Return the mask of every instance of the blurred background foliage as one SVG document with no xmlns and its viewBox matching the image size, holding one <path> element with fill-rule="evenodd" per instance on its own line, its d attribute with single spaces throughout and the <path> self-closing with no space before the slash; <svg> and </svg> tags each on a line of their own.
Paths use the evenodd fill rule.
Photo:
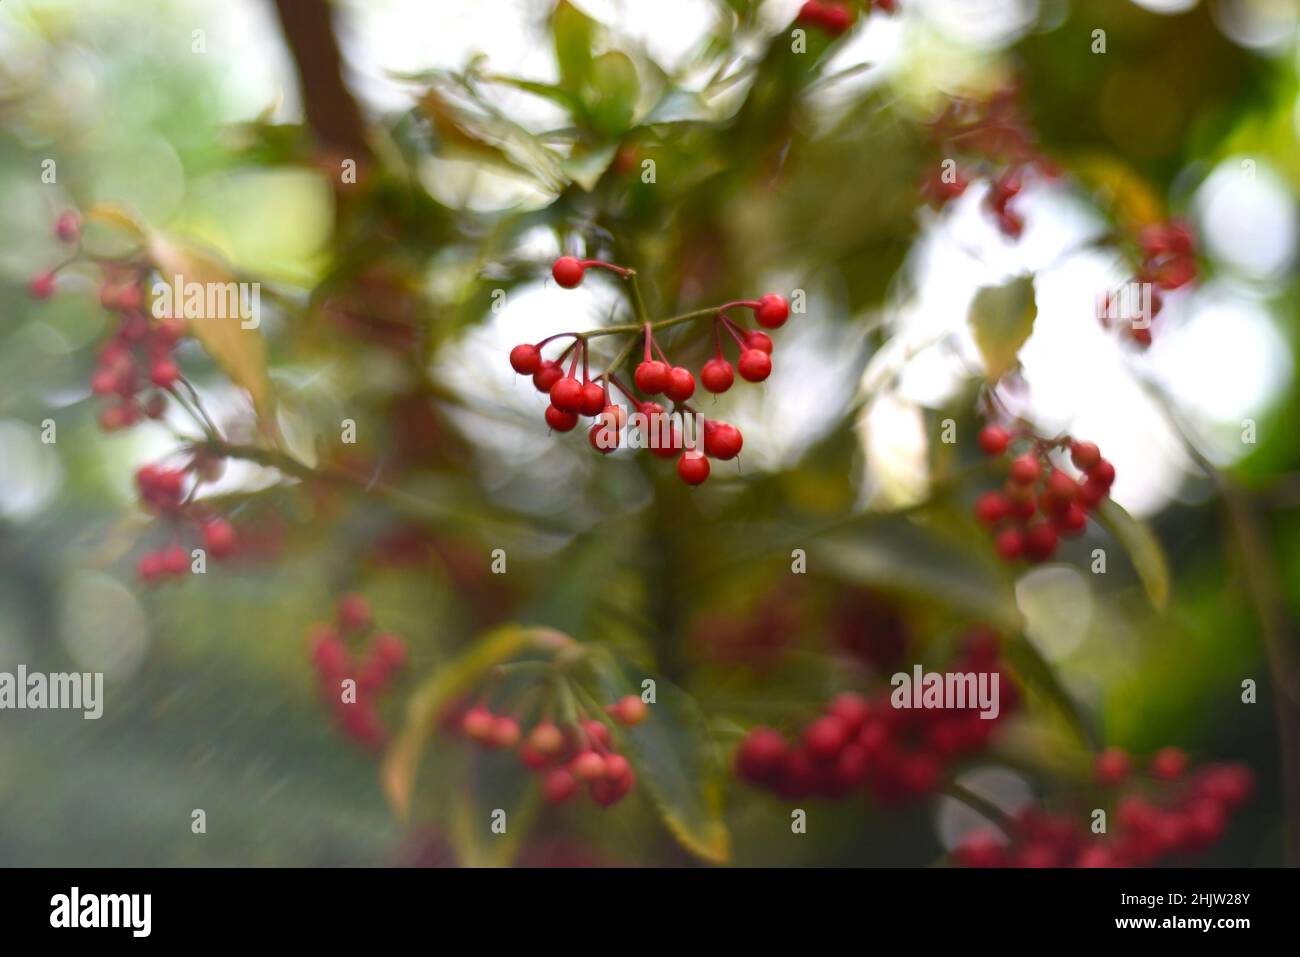
<svg viewBox="0 0 1300 957">
<path fill-rule="evenodd" d="M 990 621 L 1051 667 L 1098 739 L 1144 752 L 1167 743 L 1251 764 L 1261 792 L 1211 860 L 1239 864 L 1279 864 L 1284 820 L 1278 730 L 1252 586 L 1260 564 L 1276 578 L 1283 641 L 1292 641 L 1300 588 L 1296 351 L 1297 42 L 1291 3 L 1100 0 L 911 0 L 898 18 L 868 17 L 838 42 L 810 31 L 806 52 L 792 52 L 788 26 L 799 4 L 778 2 L 572 3 L 333 3 L 334 31 L 316 3 L 183 0 L 151 4 L 11 0 L 0 16 L 0 668 L 105 670 L 108 702 L 98 723 L 74 713 L 0 713 L 0 862 L 11 864 L 669 864 L 689 861 L 643 788 L 604 814 L 537 809 L 522 769 L 438 739 L 424 756 L 408 825 L 389 810 L 373 757 L 346 744 L 317 699 L 303 636 L 344 589 L 360 590 L 412 647 L 413 663 L 385 714 L 400 729 L 408 695 L 503 623 L 545 626 L 609 648 L 699 704 L 657 716 L 701 764 L 693 784 L 724 789 L 715 814 L 737 864 L 931 864 L 952 841 L 948 798 L 886 813 L 853 801 L 822 807 L 807 836 L 790 835 L 787 805 L 739 786 L 723 768 L 741 727 L 805 720 L 836 689 L 879 687 L 898 661 L 942 664 L 962 628 Z M 161 424 L 103 436 L 86 383 L 108 323 L 87 273 L 70 270 L 51 303 L 28 302 L 25 281 L 63 256 L 50 227 L 60 210 L 110 204 L 263 284 L 265 362 L 234 378 L 195 342 L 180 357 L 231 441 L 268 441 L 310 466 L 364 468 L 394 494 L 311 491 L 258 463 L 234 462 L 211 493 L 250 544 L 234 567 L 148 591 L 135 582 L 134 556 L 166 535 L 133 504 L 132 471 L 177 447 Z M 805 290 L 809 307 L 777 335 L 777 374 L 761 389 L 736 389 L 707 410 L 745 428 L 745 456 L 695 491 L 647 456 L 596 460 L 581 436 L 547 436 L 539 398 L 506 365 L 510 345 L 629 316 L 616 282 L 593 274 L 577 293 L 542 282 L 561 250 L 635 265 L 654 316 L 778 290 Z M 1040 318 L 1022 356 L 1030 413 L 1044 428 L 1096 439 L 1118 467 L 1117 501 L 1147 522 L 1168 561 L 1169 602 L 1153 605 L 1132 560 L 1099 527 L 1028 576 L 1002 566 L 968 512 L 980 484 L 972 442 L 938 443 L 942 420 L 973 436 L 979 356 L 963 326 L 973 291 L 1019 272 L 1037 273 Z M 1243 562 L 1232 510 L 1131 383 L 1127 360 L 1086 368 L 1095 295 L 1127 277 L 1111 232 L 1172 213 L 1191 216 L 1206 241 L 1203 284 L 1147 360 L 1186 415 L 1262 530 Z M 1017 87 L 1029 125 L 1070 179 L 1026 199 L 1027 235 L 1010 244 L 981 222 L 976 200 L 949 215 L 925 210 L 918 188 L 940 161 L 924 126 L 951 94 Z M 1021 786 L 1044 796 L 1072 786 L 1087 765 L 1085 746 L 1041 684 L 1030 681 L 1030 706 L 998 750 Z M 695 367 L 707 356 L 707 329 L 689 325 L 667 337 L 674 360 Z M 479 821 L 493 806 L 521 807 L 509 846 L 492 846 Z M 259 426 L 245 390 L 255 379 L 277 398 Z M 1245 195 L 1222 183 L 1247 158 L 1254 164 Z M 121 231 L 95 226 L 87 242 L 111 252 Z M 1106 576 L 1086 574 L 1092 548 L 1111 552 Z M 1260 682 L 1260 705 L 1240 704 L 1241 679 Z M 1258 421 L 1258 443 L 1234 441 L 1244 417 Z M 206 809 L 208 835 L 190 834 L 191 809 Z M 793 548 L 807 551 L 809 574 L 789 574 Z M 358 444 L 337 442 L 341 420 L 356 420 Z M 495 548 L 508 554 L 508 574 L 490 573 Z M 58 423 L 54 446 L 38 439 L 45 418 Z M 57 183 L 41 182 L 42 160 L 56 160 Z"/>
</svg>

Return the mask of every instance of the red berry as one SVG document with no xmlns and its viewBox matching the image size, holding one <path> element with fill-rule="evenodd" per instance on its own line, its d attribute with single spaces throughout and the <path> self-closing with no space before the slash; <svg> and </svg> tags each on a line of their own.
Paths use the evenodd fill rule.
<svg viewBox="0 0 1300 957">
<path fill-rule="evenodd" d="M 1058 469 L 1053 469 L 1048 475 L 1045 485 L 1045 494 L 1051 506 L 1050 512 L 1058 513 L 1074 502 L 1078 489 L 1078 483 L 1066 473 Z"/>
<path fill-rule="evenodd" d="M 740 353 L 737 368 L 742 378 L 750 382 L 760 382 L 764 380 L 770 375 L 772 368 L 772 361 L 770 355 L 757 349 L 746 349 Z"/>
<path fill-rule="evenodd" d="M 145 582 L 152 582 L 162 577 L 165 572 L 164 562 L 161 553 L 149 552 L 141 556 L 138 563 L 138 573 Z"/>
<path fill-rule="evenodd" d="M 1083 508 L 1076 504 L 1070 504 L 1056 519 L 1056 525 L 1060 534 L 1071 537 L 1079 534 L 1086 528 L 1087 520 L 1086 514 Z"/>
<path fill-rule="evenodd" d="M 494 721 L 491 734 L 491 744 L 495 747 L 501 749 L 509 749 L 515 747 L 519 742 L 521 735 L 520 727 L 514 718 L 507 716 L 497 716 Z"/>
<path fill-rule="evenodd" d="M 598 420 L 588 431 L 589 442 L 593 449 L 603 454 L 608 454 L 616 450 L 620 443 L 620 435 L 618 430 Z"/>
<path fill-rule="evenodd" d="M 228 521 L 218 518 L 206 522 L 203 527 L 204 544 L 207 551 L 216 558 L 226 557 L 234 552 L 236 543 L 234 527 Z"/>
<path fill-rule="evenodd" d="M 756 349 L 765 353 L 772 354 L 774 348 L 772 339 L 767 334 L 757 330 L 753 330 L 746 333 L 744 337 L 744 347 L 747 349 Z"/>
<path fill-rule="evenodd" d="M 591 749 L 577 755 L 569 765 L 569 770 L 577 780 L 587 782 L 604 777 L 606 765 L 605 760 L 601 755 Z"/>
<path fill-rule="evenodd" d="M 346 631 L 363 631 L 369 628 L 373 620 L 373 615 L 368 601 L 361 594 L 351 593 L 342 597 L 338 602 L 337 615 L 341 628 Z"/>
<path fill-rule="evenodd" d="M 557 755 L 563 750 L 565 742 L 564 735 L 560 728 L 550 721 L 544 721 L 537 724 L 531 731 L 528 738 L 528 744 L 541 754 L 550 757 Z"/>
<path fill-rule="evenodd" d="M 656 394 L 664 392 L 671 382 L 671 369 L 666 363 L 656 360 L 649 360 L 639 363 L 634 373 L 634 381 L 639 390 L 647 394 Z"/>
<path fill-rule="evenodd" d="M 989 868 L 1002 866 L 1005 861 L 1005 851 L 1003 841 L 992 831 L 978 831 L 966 837 L 953 851 L 954 856 L 963 866 L 973 868 Z"/>
<path fill-rule="evenodd" d="M 996 425 L 988 425 L 981 429 L 978 435 L 978 444 L 987 455 L 994 456 L 1003 454 L 1006 450 L 1011 438 L 1008 431 Z"/>
<path fill-rule="evenodd" d="M 815 720 L 805 728 L 803 740 L 810 754 L 816 761 L 832 761 L 849 740 L 849 729 L 846 723 L 840 718 L 834 715 L 825 715 Z"/>
<path fill-rule="evenodd" d="M 611 753 L 605 757 L 605 778 L 614 782 L 621 782 L 627 779 L 632 772 L 630 764 L 624 756 L 616 753 Z"/>
<path fill-rule="evenodd" d="M 677 471 L 680 477 L 686 484 L 694 486 L 702 483 L 708 478 L 710 471 L 710 465 L 705 454 L 697 450 L 686 450 L 679 458 L 677 464 Z"/>
<path fill-rule="evenodd" d="M 617 702 L 612 713 L 613 718 L 624 726 L 634 726 L 641 723 L 646 717 L 648 713 L 648 706 L 639 695 L 626 695 Z"/>
<path fill-rule="evenodd" d="M 76 242 L 80 238 L 81 228 L 81 218 L 75 211 L 69 210 L 64 212 L 57 218 L 55 229 L 57 237 L 62 241 L 68 243 Z"/>
<path fill-rule="evenodd" d="M 161 388 L 170 388 L 180 376 L 180 371 L 176 363 L 168 359 L 161 359 L 153 363 L 150 372 L 150 381 L 155 385 Z"/>
<path fill-rule="evenodd" d="M 730 363 L 722 357 L 716 357 L 707 361 L 701 369 L 701 380 L 705 388 L 710 392 L 717 394 L 724 393 L 732 386 L 734 379 L 734 370 Z"/>
<path fill-rule="evenodd" d="M 574 776 L 567 769 L 555 769 L 548 773 L 543 780 L 542 789 L 546 801 L 553 804 L 559 804 L 567 800 L 577 791 L 578 783 Z"/>
<path fill-rule="evenodd" d="M 55 290 L 56 282 L 54 273 L 44 273 L 33 278 L 29 285 L 29 295 L 36 300 L 42 300 L 50 298 Z"/>
<path fill-rule="evenodd" d="M 563 371 L 558 363 L 550 360 L 543 360 L 532 377 L 536 389 L 540 392 L 549 394 L 551 387 L 564 376 Z"/>
<path fill-rule="evenodd" d="M 871 711 L 870 704 L 862 695 L 847 692 L 837 695 L 828 708 L 828 713 L 844 722 L 849 735 L 857 735 L 869 717 Z"/>
<path fill-rule="evenodd" d="M 1032 526 L 1026 531 L 1024 539 L 1024 554 L 1031 561 L 1039 562 L 1048 560 L 1055 554 L 1058 543 L 1058 534 L 1053 525 L 1044 522 Z"/>
<path fill-rule="evenodd" d="M 1010 480 L 1019 485 L 1031 485 L 1039 479 L 1041 472 L 1041 468 L 1038 458 L 1029 452 L 1014 459 L 1011 463 L 1009 473 Z"/>
<path fill-rule="evenodd" d="M 779 732 L 769 728 L 759 727 L 750 731 L 737 750 L 735 762 L 738 775 L 743 779 L 752 783 L 766 783 L 772 780 L 781 770 L 788 748 L 786 741 Z"/>
<path fill-rule="evenodd" d="M 552 406 L 566 413 L 575 413 L 579 411 L 582 405 L 583 397 L 583 386 L 576 378 L 564 377 L 554 383 L 549 393 Z"/>
<path fill-rule="evenodd" d="M 569 432 L 576 426 L 578 417 L 575 412 L 562 410 L 550 404 L 544 412 L 545 421 L 551 429 L 558 432 Z"/>
<path fill-rule="evenodd" d="M 1019 529 L 1010 528 L 1000 532 L 995 541 L 995 547 L 999 555 L 1003 560 L 1008 562 L 1016 560 L 1023 554 L 1025 542 L 1023 533 Z"/>
<path fill-rule="evenodd" d="M 580 727 L 590 747 L 601 749 L 607 749 L 611 744 L 611 734 L 608 726 L 601 721 L 593 719 L 587 719 L 580 722 Z"/>
<path fill-rule="evenodd" d="M 784 324 L 789 314 L 788 302 L 777 293 L 767 293 L 758 300 L 759 304 L 755 312 L 755 319 L 761 326 L 771 329 L 777 328 Z"/>
<path fill-rule="evenodd" d="M 1071 459 L 1074 465 L 1081 470 L 1086 472 L 1095 467 L 1100 460 L 1100 451 L 1096 444 L 1089 442 L 1072 442 L 1071 447 Z"/>
<path fill-rule="evenodd" d="M 154 393 L 147 401 L 144 407 L 144 411 L 145 415 L 152 419 L 160 419 L 166 412 L 167 403 L 166 396 L 161 393 Z"/>
<path fill-rule="evenodd" d="M 1090 478 L 1080 485 L 1076 497 L 1077 505 L 1086 510 L 1090 510 L 1096 507 L 1108 494 L 1108 489 Z"/>
<path fill-rule="evenodd" d="M 481 705 L 477 705 L 466 711 L 461 720 L 461 729 L 466 736 L 477 743 L 484 744 L 492 740 L 496 726 L 496 718 L 487 708 Z"/>
<path fill-rule="evenodd" d="M 378 662 L 387 670 L 397 669 L 405 665 L 408 657 L 408 649 L 405 642 L 397 635 L 389 632 L 385 632 L 375 636 L 371 648 L 371 652 L 374 658 Z"/>
<path fill-rule="evenodd" d="M 580 260 L 571 256 L 562 256 L 555 261 L 552 270 L 552 274 L 557 284 L 565 288 L 574 288 L 582 282 L 585 272 L 585 268 Z"/>
<path fill-rule="evenodd" d="M 718 460 L 729 460 L 734 458 L 741 450 L 743 443 L 743 436 L 739 429 L 729 423 L 706 420 L 704 428 L 704 449 L 706 454 Z"/>
<path fill-rule="evenodd" d="M 1113 464 L 1104 459 L 1100 459 L 1092 468 L 1088 470 L 1089 481 L 1094 482 L 1103 489 L 1109 490 L 1115 479 L 1116 473 Z"/>
<path fill-rule="evenodd" d="M 983 494 L 975 503 L 974 512 L 976 519 L 986 525 L 991 526 L 995 525 L 1006 517 L 1010 510 L 1010 504 L 1004 496 L 994 490 Z"/>
<path fill-rule="evenodd" d="M 1153 756 L 1151 764 L 1151 773 L 1157 778 L 1168 781 L 1176 780 L 1186 771 L 1188 764 L 1188 757 L 1182 749 L 1175 747 L 1167 747 L 1160 750 Z"/>
<path fill-rule="evenodd" d="M 189 570 L 189 556 L 185 549 L 180 546 L 172 546 L 163 553 L 163 562 L 166 572 L 173 575 L 180 575 Z"/>
<path fill-rule="evenodd" d="M 1104 786 L 1114 786 L 1125 780 L 1131 772 L 1132 764 L 1130 757 L 1123 749 L 1112 747 L 1106 749 L 1097 756 L 1095 763 L 1095 774 L 1097 782 Z"/>
<path fill-rule="evenodd" d="M 607 399 L 605 390 L 598 382 L 587 382 L 582 386 L 581 399 L 579 411 L 585 416 L 596 416 L 606 407 Z"/>
<path fill-rule="evenodd" d="M 519 344 L 512 349 L 510 355 L 510 363 L 514 371 L 522 375 L 534 375 L 541 366 L 542 360 L 540 351 L 536 346 L 528 344 Z"/>
<path fill-rule="evenodd" d="M 670 371 L 669 381 L 664 390 L 667 397 L 676 403 L 684 402 L 692 397 L 695 391 L 695 379 L 689 370 L 681 367 L 673 367 Z"/>
</svg>

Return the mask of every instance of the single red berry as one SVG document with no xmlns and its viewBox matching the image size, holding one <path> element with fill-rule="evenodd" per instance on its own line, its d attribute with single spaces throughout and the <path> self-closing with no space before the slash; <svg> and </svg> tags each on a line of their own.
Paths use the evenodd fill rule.
<svg viewBox="0 0 1300 957">
<path fill-rule="evenodd" d="M 1087 472 L 1096 466 L 1100 459 L 1100 450 L 1096 444 L 1089 442 L 1076 442 L 1071 443 L 1071 459 L 1074 465 L 1082 471 Z"/>
<path fill-rule="evenodd" d="M 989 491 L 980 496 L 974 507 L 974 514 L 978 521 L 991 527 L 1006 518 L 1010 510 L 1010 504 L 1003 495 L 995 491 Z"/>
<path fill-rule="evenodd" d="M 981 429 L 978 435 L 978 443 L 985 454 L 992 456 L 1000 455 L 1005 452 L 1010 442 L 1010 433 L 1005 429 L 996 425 L 987 425 Z"/>
<path fill-rule="evenodd" d="M 1100 753 L 1096 758 L 1094 771 L 1097 782 L 1104 786 L 1114 786 L 1124 781 L 1132 771 L 1132 762 L 1127 752 L 1117 747 L 1109 747 Z"/>
<path fill-rule="evenodd" d="M 620 435 L 617 429 L 605 424 L 601 421 L 596 421 L 588 431 L 589 444 L 594 449 L 602 454 L 608 454 L 616 450 L 620 444 Z"/>
<path fill-rule="evenodd" d="M 489 709 L 481 705 L 476 705 L 465 712 L 461 720 L 461 729 L 465 735 L 475 742 L 482 744 L 489 743 L 493 737 L 496 725 L 496 719 Z"/>
<path fill-rule="evenodd" d="M 203 527 L 204 544 L 207 552 L 216 558 L 225 558 L 234 552 L 236 544 L 235 531 L 230 522 L 224 519 L 216 518 L 205 523 Z"/>
<path fill-rule="evenodd" d="M 702 483 L 708 478 L 710 471 L 710 465 L 705 454 L 697 450 L 689 450 L 682 453 L 677 463 L 677 471 L 682 481 L 689 485 L 694 486 Z"/>
<path fill-rule="evenodd" d="M 789 315 L 789 309 L 787 301 L 777 293 L 767 293 L 758 300 L 759 304 L 755 312 L 755 319 L 761 326 L 771 329 L 778 328 L 785 323 Z"/>
<path fill-rule="evenodd" d="M 835 696 L 828 709 L 829 714 L 840 719 L 845 725 L 849 735 L 854 736 L 858 734 L 872 712 L 870 704 L 861 694 L 846 692 Z"/>
<path fill-rule="evenodd" d="M 363 631 L 368 629 L 373 621 L 373 614 L 369 603 L 362 595 L 355 593 L 349 593 L 340 598 L 337 608 L 337 615 L 340 626 L 344 631 Z"/>
<path fill-rule="evenodd" d="M 609 727 L 602 721 L 594 719 L 585 719 L 580 722 L 579 726 L 589 746 L 598 749 L 606 749 L 611 746 L 612 740 Z"/>
<path fill-rule="evenodd" d="M 161 553 L 155 552 L 148 552 L 141 556 L 138 563 L 138 572 L 141 578 L 147 583 L 155 581 L 162 577 L 166 571 Z"/>
<path fill-rule="evenodd" d="M 804 732 L 803 740 L 811 756 L 818 761 L 829 761 L 834 759 L 847 742 L 849 737 L 849 728 L 842 719 L 834 715 L 825 715 L 816 719 L 807 726 Z"/>
<path fill-rule="evenodd" d="M 381 664 L 385 670 L 391 670 L 403 667 L 407 661 L 409 653 L 406 643 L 397 635 L 390 632 L 385 632 L 375 636 L 372 643 L 371 652 L 375 660 Z"/>
<path fill-rule="evenodd" d="M 597 422 L 601 425 L 606 426 L 617 432 L 626 425 L 628 416 L 626 407 L 612 403 L 605 406 Z"/>
<path fill-rule="evenodd" d="M 765 783 L 771 781 L 781 770 L 788 748 L 787 743 L 780 733 L 770 728 L 758 727 L 750 731 L 737 750 L 735 762 L 737 774 L 743 779 L 751 783 Z"/>
<path fill-rule="evenodd" d="M 1076 501 L 1080 507 L 1086 510 L 1094 509 L 1108 495 L 1108 489 L 1090 478 L 1080 485 L 1076 497 Z"/>
<path fill-rule="evenodd" d="M 631 765 L 623 755 L 612 753 L 605 757 L 605 775 L 608 780 L 616 782 L 624 781 L 631 773 Z"/>
<path fill-rule="evenodd" d="M 74 211 L 68 210 L 60 214 L 56 221 L 55 231 L 58 238 L 63 242 L 70 243 L 78 241 L 81 233 L 81 217 Z"/>
<path fill-rule="evenodd" d="M 539 770 L 545 767 L 550 762 L 550 758 L 536 750 L 527 740 L 518 751 L 519 758 L 524 765 L 533 770 Z"/>
<path fill-rule="evenodd" d="M 701 369 L 701 380 L 705 388 L 710 392 L 717 394 L 724 393 L 732 386 L 734 379 L 734 370 L 730 363 L 722 357 L 716 357 L 707 361 Z"/>
<path fill-rule="evenodd" d="M 1004 843 L 994 832 L 981 830 L 967 836 L 953 851 L 953 855 L 963 866 L 971 868 L 990 868 L 1002 866 L 1006 858 Z"/>
<path fill-rule="evenodd" d="M 180 371 L 176 363 L 168 359 L 161 359 L 153 363 L 150 372 L 150 381 L 160 388 L 170 388 L 180 376 Z"/>
<path fill-rule="evenodd" d="M 570 798 L 578 790 L 578 783 L 574 776 L 567 769 L 555 769 L 546 774 L 543 780 L 542 790 L 546 801 L 552 804 L 560 804 Z"/>
<path fill-rule="evenodd" d="M 494 721 L 491 736 L 491 742 L 494 747 L 501 749 L 511 749 L 517 745 L 521 736 L 520 727 L 514 718 L 507 716 L 497 716 Z"/>
<path fill-rule="evenodd" d="M 558 432 L 569 432 L 576 426 L 578 417 L 575 412 L 562 410 L 549 404 L 544 414 L 545 420 L 551 429 Z"/>
<path fill-rule="evenodd" d="M 612 715 L 616 721 L 625 726 L 634 726 L 639 724 L 648 716 L 648 706 L 639 695 L 625 695 L 615 704 Z"/>
<path fill-rule="evenodd" d="M 1105 459 L 1101 459 L 1088 471 L 1089 481 L 1095 482 L 1104 489 L 1109 490 L 1115 479 L 1116 475 L 1115 469 L 1112 463 Z"/>
<path fill-rule="evenodd" d="M 740 376 L 747 381 L 756 383 L 765 380 L 770 375 L 772 368 L 772 361 L 770 355 L 757 349 L 746 349 L 740 354 L 737 366 Z"/>
<path fill-rule="evenodd" d="M 606 764 L 604 757 L 592 750 L 587 750 L 577 755 L 569 764 L 569 770 L 578 781 L 588 782 L 604 777 Z"/>
<path fill-rule="evenodd" d="M 543 360 L 532 377 L 536 389 L 540 392 L 549 394 L 550 390 L 555 383 L 565 376 L 559 364 L 551 360 Z"/>
<path fill-rule="evenodd" d="M 1026 531 L 1024 539 L 1024 554 L 1030 561 L 1039 562 L 1048 560 L 1055 554 L 1058 543 L 1058 534 L 1055 528 L 1050 524 L 1044 522 L 1033 525 Z"/>
<path fill-rule="evenodd" d="M 574 288 L 580 284 L 584 278 L 585 268 L 580 260 L 571 256 L 561 256 L 553 263 L 552 274 L 557 284 L 565 288 Z"/>
<path fill-rule="evenodd" d="M 1181 749 L 1176 747 L 1167 747 L 1160 750 L 1153 756 L 1151 764 L 1151 773 L 1157 778 L 1168 781 L 1176 780 L 1186 771 L 1188 764 L 1187 754 Z"/>
<path fill-rule="evenodd" d="M 1014 459 L 1011 463 L 1009 473 L 1010 480 L 1019 485 L 1032 485 L 1040 478 L 1041 468 L 1038 458 L 1031 453 L 1027 453 Z"/>
<path fill-rule="evenodd" d="M 514 371 L 522 375 L 534 375 L 541 366 L 542 360 L 540 351 L 535 345 L 521 344 L 514 347 L 510 353 L 510 363 Z"/>
<path fill-rule="evenodd" d="M 747 349 L 756 349 L 771 355 L 774 347 L 772 338 L 765 333 L 757 330 L 747 332 L 744 336 L 744 347 Z"/>
<path fill-rule="evenodd" d="M 564 377 L 555 382 L 549 393 L 552 406 L 566 413 L 575 413 L 579 411 L 582 405 L 583 397 L 583 386 L 576 378 Z"/>
<path fill-rule="evenodd" d="M 658 360 L 648 360 L 639 363 L 634 373 L 634 381 L 639 390 L 647 394 L 656 394 L 664 392 L 671 382 L 671 370 L 667 364 Z"/>
<path fill-rule="evenodd" d="M 1078 483 L 1069 475 L 1058 469 L 1052 469 L 1048 475 L 1045 485 L 1045 494 L 1051 501 L 1054 511 L 1063 511 L 1065 507 L 1074 502 L 1078 489 Z"/>
<path fill-rule="evenodd" d="M 173 575 L 181 575 L 188 571 L 190 566 L 188 552 L 180 545 L 168 548 L 163 554 L 163 561 L 166 572 Z"/>
<path fill-rule="evenodd" d="M 37 300 L 49 299 L 54 293 L 56 286 L 56 279 L 54 273 L 44 273 L 35 277 L 30 281 L 28 289 L 30 297 Z"/>
<path fill-rule="evenodd" d="M 550 757 L 556 756 L 563 750 L 565 743 L 564 734 L 558 726 L 549 721 L 541 721 L 530 732 L 528 738 L 528 744 L 541 754 Z"/>
<path fill-rule="evenodd" d="M 694 377 L 689 370 L 682 367 L 673 367 L 670 371 L 669 383 L 663 391 L 669 399 L 676 403 L 684 402 L 693 396 L 696 386 Z"/>
<path fill-rule="evenodd" d="M 706 454 L 716 459 L 725 461 L 735 458 L 741 450 L 743 443 L 743 436 L 739 429 L 734 426 L 724 422 L 706 420 L 704 428 L 704 450 Z"/>
<path fill-rule="evenodd" d="M 1060 534 L 1072 537 L 1083 532 L 1087 524 L 1087 518 L 1084 510 L 1079 504 L 1070 504 L 1056 519 L 1055 523 Z"/>
<path fill-rule="evenodd" d="M 1010 562 L 1018 559 L 1023 555 L 1025 543 L 1024 535 L 1019 529 L 1009 528 L 1000 532 L 995 540 L 995 547 L 1002 560 Z"/>
<path fill-rule="evenodd" d="M 582 387 L 580 407 L 579 411 L 586 416 L 595 416 L 601 413 L 606 406 L 607 400 L 605 389 L 597 382 L 587 382 Z"/>
</svg>

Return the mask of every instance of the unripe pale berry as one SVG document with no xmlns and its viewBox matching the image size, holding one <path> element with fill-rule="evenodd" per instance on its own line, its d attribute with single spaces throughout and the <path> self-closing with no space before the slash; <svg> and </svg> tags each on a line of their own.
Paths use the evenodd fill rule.
<svg viewBox="0 0 1300 957">
<path fill-rule="evenodd" d="M 519 344 L 512 349 L 510 355 L 510 363 L 515 372 L 524 375 L 532 375 L 537 372 L 542 362 L 540 350 L 536 346 L 528 344 Z"/>
<path fill-rule="evenodd" d="M 528 743 L 540 753 L 548 757 L 556 756 L 564 749 L 564 735 L 560 728 L 550 721 L 544 721 L 537 724 L 529 734 Z"/>
<path fill-rule="evenodd" d="M 755 312 L 755 318 L 758 324 L 766 328 L 774 329 L 780 327 L 787 320 L 789 313 L 788 304 L 784 298 L 774 293 L 767 293 L 758 300 L 759 304 Z"/>
<path fill-rule="evenodd" d="M 466 736 L 478 743 L 484 743 L 490 741 L 494 735 L 496 724 L 495 716 L 485 707 L 480 704 L 466 711 L 461 721 L 461 729 Z"/>
<path fill-rule="evenodd" d="M 580 260 L 571 256 L 562 256 L 557 259 L 553 265 L 552 274 L 557 284 L 565 288 L 573 288 L 579 285 L 584 278 L 585 268 Z"/>
<path fill-rule="evenodd" d="M 513 748 L 519 742 L 521 735 L 520 727 L 514 718 L 507 716 L 497 716 L 493 725 L 491 741 L 496 748 L 505 749 Z"/>
<path fill-rule="evenodd" d="M 734 370 L 730 363 L 722 357 L 716 357 L 707 361 L 701 369 L 701 381 L 707 391 L 717 394 L 724 393 L 732 386 L 734 379 Z"/>
<path fill-rule="evenodd" d="M 767 353 L 754 349 L 745 349 L 740 355 L 738 362 L 738 370 L 741 377 L 750 382 L 760 382 L 764 380 L 770 375 L 772 368 L 771 358 Z"/>
<path fill-rule="evenodd" d="M 604 777 L 606 764 L 604 758 L 594 751 L 588 750 L 577 755 L 569 765 L 569 770 L 578 781 L 588 782 Z"/>
</svg>

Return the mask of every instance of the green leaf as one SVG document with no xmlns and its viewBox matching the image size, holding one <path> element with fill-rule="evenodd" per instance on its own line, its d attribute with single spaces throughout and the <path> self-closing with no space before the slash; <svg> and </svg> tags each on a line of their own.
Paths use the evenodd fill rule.
<svg viewBox="0 0 1300 957">
<path fill-rule="evenodd" d="M 976 343 L 983 357 L 988 381 L 995 382 L 1016 365 L 1018 352 L 1032 332 L 1037 312 L 1032 276 L 1022 276 L 1002 285 L 981 288 L 976 294 L 968 316 Z"/>
<path fill-rule="evenodd" d="M 566 0 L 562 0 L 557 5 L 552 18 L 552 29 L 562 88 L 580 96 L 590 83 L 592 68 L 592 50 L 596 23 Z"/>
<path fill-rule="evenodd" d="M 582 116 L 583 109 L 582 100 L 571 91 L 561 86 L 503 75 L 493 75 L 485 78 L 489 81 L 513 87 L 549 100 L 569 111 L 574 116 Z"/>
<path fill-rule="evenodd" d="M 639 95 L 639 81 L 635 65 L 627 55 L 618 51 L 610 51 L 595 59 L 592 64 L 591 82 L 594 95 L 590 105 L 591 121 L 596 130 L 608 137 L 617 137 L 628 130 L 634 117 Z"/>
<path fill-rule="evenodd" d="M 724 863 L 730 856 L 730 836 L 723 819 L 723 774 L 721 761 L 703 713 L 692 697 L 664 679 L 656 679 L 656 702 L 650 706 L 650 716 L 641 724 L 623 731 L 626 753 L 660 818 L 674 838 L 690 853 L 710 863 Z M 605 701 L 640 692 L 640 675 L 606 654 L 591 666 Z"/>
<path fill-rule="evenodd" d="M 594 150 L 576 146 L 573 152 L 562 164 L 562 172 L 585 191 L 590 192 L 596 185 L 614 159 L 618 148 L 616 143 L 611 143 Z"/>
<path fill-rule="evenodd" d="M 427 741 L 444 709 L 473 687 L 488 670 L 528 650 L 559 651 L 575 644 L 568 636 L 550 629 L 524 627 L 512 624 L 495 629 L 480 639 L 458 659 L 439 668 L 418 687 L 410 698 L 405 722 L 386 755 L 381 768 L 381 780 L 384 791 L 399 817 L 407 819 L 410 809 L 410 799 Z"/>
<path fill-rule="evenodd" d="M 1098 520 L 1126 550 L 1153 606 L 1158 610 L 1163 610 L 1166 606 L 1169 594 L 1169 568 L 1162 546 L 1146 524 L 1135 518 L 1108 497 L 1101 504 L 1096 513 Z"/>
<path fill-rule="evenodd" d="M 535 776 L 523 772 L 518 763 L 506 755 L 486 753 L 477 748 L 462 752 L 463 766 L 449 776 L 449 793 L 446 797 L 449 813 L 448 837 L 460 864 L 470 867 L 508 867 L 514 862 L 540 810 L 540 795 Z M 506 813 L 505 833 L 494 833 L 491 828 L 493 812 L 499 809 Z"/>
</svg>

